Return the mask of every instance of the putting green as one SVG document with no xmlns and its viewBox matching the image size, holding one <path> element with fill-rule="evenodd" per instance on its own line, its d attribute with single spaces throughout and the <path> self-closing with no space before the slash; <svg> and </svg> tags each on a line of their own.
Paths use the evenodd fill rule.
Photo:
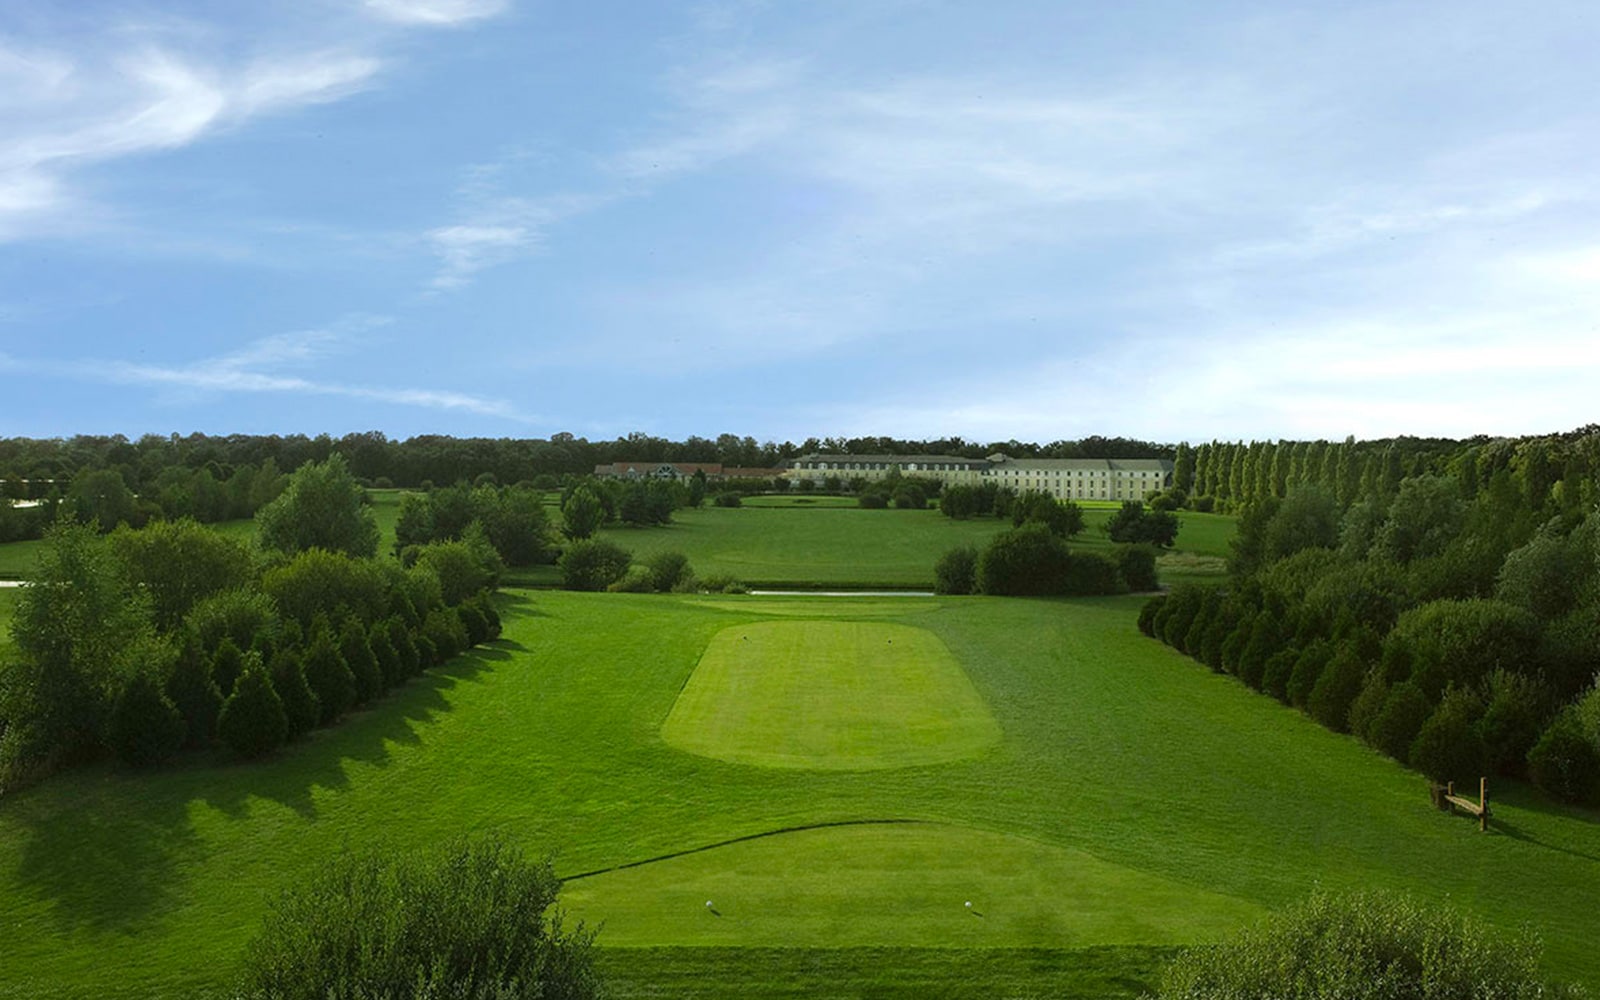
<svg viewBox="0 0 1600 1000">
<path fill-rule="evenodd" d="M 1078 948 L 1095 945 L 1196 943 L 1216 940 L 1264 914 L 1252 903 L 1111 863 L 1084 852 L 1002 834 L 939 824 L 909 823 L 838 826 L 782 833 L 569 881 L 560 900 L 570 916 L 602 927 L 606 947 L 678 945 L 829 947 L 889 946 Z"/>
<path fill-rule="evenodd" d="M 759 766 L 833 770 L 874 769 L 953 761 L 972 756 L 1000 741 L 1000 729 L 957 661 L 938 637 L 923 629 L 899 624 L 834 621 L 776 621 L 733 626 L 715 634 L 661 728 L 667 744 L 702 756 Z"/>
</svg>

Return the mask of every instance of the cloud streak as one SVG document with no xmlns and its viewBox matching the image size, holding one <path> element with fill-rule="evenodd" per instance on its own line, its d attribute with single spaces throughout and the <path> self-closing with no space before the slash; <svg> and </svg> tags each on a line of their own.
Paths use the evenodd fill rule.
<svg viewBox="0 0 1600 1000">
<path fill-rule="evenodd" d="M 387 317 L 353 317 L 329 328 L 275 335 L 252 341 L 229 353 L 187 364 L 164 365 L 118 360 L 87 360 L 68 362 L 26 359 L 0 354 L 0 370 L 111 384 L 190 390 L 205 394 L 260 393 L 331 396 L 443 411 L 452 411 L 528 423 L 534 420 L 508 401 L 443 389 L 377 386 L 321 380 L 284 371 L 350 351 L 365 341 L 369 332 L 388 324 Z"/>
</svg>

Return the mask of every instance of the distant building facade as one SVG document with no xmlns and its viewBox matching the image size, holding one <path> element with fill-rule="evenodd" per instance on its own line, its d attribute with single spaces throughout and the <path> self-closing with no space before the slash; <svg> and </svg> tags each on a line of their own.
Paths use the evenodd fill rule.
<svg viewBox="0 0 1600 1000">
<path fill-rule="evenodd" d="M 697 472 L 703 473 L 708 481 L 747 479 L 771 479 L 785 476 L 788 470 L 780 468 L 727 467 L 717 463 L 623 462 L 595 466 L 594 475 L 600 478 L 619 478 L 628 480 L 655 479 L 674 481 L 692 479 Z"/>
<path fill-rule="evenodd" d="M 979 485 L 988 482 L 1020 492 L 1033 489 L 1063 500 L 1143 500 L 1148 493 L 1171 487 L 1174 463 L 1163 459 L 1015 459 L 1000 452 L 982 459 L 935 455 L 863 455 L 809 454 L 794 460 L 786 475 L 793 482 L 820 482 L 829 477 L 875 481 L 894 474 L 935 479 L 946 485 Z"/>
</svg>

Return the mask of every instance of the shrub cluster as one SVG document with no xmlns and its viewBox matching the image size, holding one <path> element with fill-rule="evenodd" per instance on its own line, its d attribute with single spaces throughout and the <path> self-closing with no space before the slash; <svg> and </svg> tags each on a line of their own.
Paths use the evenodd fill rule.
<svg viewBox="0 0 1600 1000">
<path fill-rule="evenodd" d="M 489 596 L 490 567 L 460 565 L 473 559 L 462 543 L 421 546 L 413 567 L 310 548 L 293 556 L 257 556 L 193 521 L 161 522 L 100 537 L 90 528 L 64 520 L 52 529 L 33 584 L 21 591 L 13 631 L 18 655 L 0 671 L 0 788 L 10 787 L 59 765 L 110 753 L 132 766 L 157 765 L 182 751 L 220 744 L 245 757 L 258 756 L 362 703 L 471 644 L 497 636 L 500 623 Z M 426 659 L 418 650 L 433 640 Z"/>
<path fill-rule="evenodd" d="M 935 590 L 942 594 L 980 594 L 1024 596 L 1084 596 L 1126 593 L 1132 580 L 1144 589 L 1154 586 L 1154 553 L 1146 547 L 1123 546 L 1110 554 L 1089 550 L 1072 550 L 1045 520 L 1027 519 L 1013 530 L 998 535 L 981 551 L 966 546 L 946 553 L 935 565 Z"/>
<path fill-rule="evenodd" d="M 398 555 L 411 546 L 467 539 L 475 525 L 482 538 L 506 565 L 516 567 L 549 563 L 555 558 L 554 533 L 543 503 L 543 493 L 523 486 L 500 488 L 488 483 L 472 486 L 463 481 L 455 486 L 402 494 L 396 526 L 395 550 Z"/>
<path fill-rule="evenodd" d="M 281 897 L 248 947 L 236 995 L 247 1000 L 588 1000 L 601 994 L 592 959 L 592 934 L 581 926 L 566 931 L 555 902 L 561 885 L 548 862 L 532 863 L 502 840 L 458 841 L 428 856 L 342 855 Z"/>
<path fill-rule="evenodd" d="M 1539 974 L 1540 945 L 1530 937 L 1501 938 L 1479 923 L 1434 904 L 1381 893 L 1337 895 L 1319 893 L 1219 946 L 1194 948 L 1181 955 L 1167 968 L 1158 1000 L 1241 1000 L 1245 998 L 1302 998 L 1306 1000 L 1395 1000 L 1480 997 L 1501 1000 L 1579 1000 L 1584 994 L 1576 988 L 1549 986 Z"/>
</svg>

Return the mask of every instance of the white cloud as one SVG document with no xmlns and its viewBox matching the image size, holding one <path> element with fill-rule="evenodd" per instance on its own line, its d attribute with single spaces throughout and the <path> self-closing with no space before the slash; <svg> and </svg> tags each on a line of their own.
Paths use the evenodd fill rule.
<svg viewBox="0 0 1600 1000">
<path fill-rule="evenodd" d="M 107 23 L 99 31 L 25 49 L 0 41 L 0 241 L 89 229 L 113 212 L 112 207 L 88 205 L 77 178 L 86 168 L 120 158 L 181 148 L 260 117 L 345 98 L 374 84 L 385 68 L 384 50 L 396 29 L 376 27 L 355 14 L 342 18 L 300 18 L 286 24 L 238 22 L 203 25 L 168 19 L 145 24 Z M 417 28 L 464 23 L 498 14 L 507 4 L 482 0 L 373 0 L 372 10 L 395 26 Z"/>
<path fill-rule="evenodd" d="M 509 5 L 507 0 L 365 0 L 364 6 L 369 12 L 382 19 L 408 25 L 437 26 L 450 26 L 488 18 L 502 13 Z"/>
</svg>

